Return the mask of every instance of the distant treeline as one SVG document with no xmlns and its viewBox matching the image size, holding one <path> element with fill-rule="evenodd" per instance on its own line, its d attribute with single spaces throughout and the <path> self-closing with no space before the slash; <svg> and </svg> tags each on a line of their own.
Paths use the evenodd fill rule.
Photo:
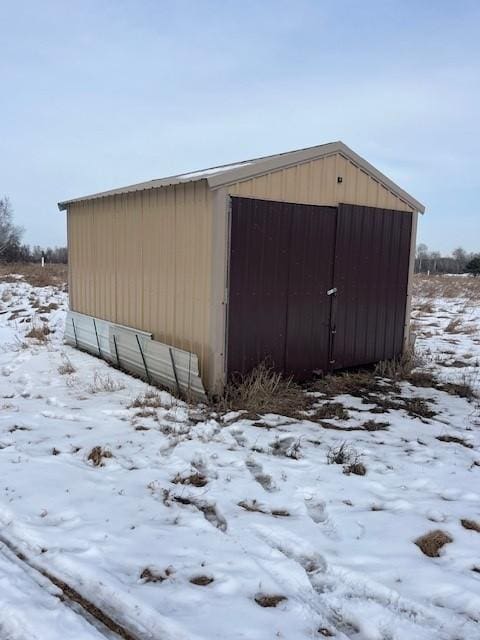
<svg viewBox="0 0 480 640">
<path fill-rule="evenodd" d="M 480 253 L 469 253 L 460 247 L 454 250 L 451 255 L 443 256 L 437 251 L 430 251 L 426 244 L 419 244 L 416 251 L 415 268 L 415 273 L 434 273 L 441 274 L 448 273 L 457 274 L 469 272 L 474 273 L 470 267 L 471 263 L 480 259 Z"/>
<path fill-rule="evenodd" d="M 4 262 L 8 263 L 15 262 L 25 263 L 36 262 L 41 262 L 42 255 L 47 263 L 62 263 L 66 264 L 68 261 L 68 252 L 67 247 L 49 247 L 43 248 L 37 245 L 32 247 L 25 244 L 9 244 L 4 250 L 0 256 L 0 262 Z"/>
<path fill-rule="evenodd" d="M 49 247 L 43 248 L 39 246 L 35 246 L 31 247 L 21 242 L 24 230 L 14 223 L 13 214 L 13 209 L 7 196 L 0 198 L 0 262 L 40 262 L 43 256 L 46 263 L 67 263 L 68 260 L 67 247 Z"/>
</svg>

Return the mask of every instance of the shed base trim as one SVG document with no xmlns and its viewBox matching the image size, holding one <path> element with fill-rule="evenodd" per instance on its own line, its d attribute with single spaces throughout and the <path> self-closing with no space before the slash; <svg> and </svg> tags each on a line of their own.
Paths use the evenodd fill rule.
<svg viewBox="0 0 480 640">
<path fill-rule="evenodd" d="M 201 400 L 206 400 L 206 393 L 199 372 L 197 355 L 157 341 L 152 339 L 152 334 L 133 328 L 124 326 L 73 311 L 69 311 L 67 315 L 64 339 L 66 343 L 113 363 L 125 371 L 145 378 L 150 382 Z"/>
</svg>

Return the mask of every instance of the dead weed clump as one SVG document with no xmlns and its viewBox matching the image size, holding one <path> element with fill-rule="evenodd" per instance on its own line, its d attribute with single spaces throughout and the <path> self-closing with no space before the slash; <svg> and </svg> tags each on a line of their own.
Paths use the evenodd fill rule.
<svg viewBox="0 0 480 640">
<path fill-rule="evenodd" d="M 301 447 L 301 439 L 293 437 L 280 438 L 277 436 L 274 441 L 270 444 L 273 455 L 279 456 L 283 456 L 297 460 L 301 458 L 302 454 Z"/>
<path fill-rule="evenodd" d="M 271 413 L 293 417 L 298 417 L 310 407 L 311 402 L 304 390 L 290 378 L 285 378 L 265 363 L 261 363 L 248 374 L 235 376 L 227 385 L 223 396 L 214 403 L 214 409 L 223 413 L 228 411 L 245 410 L 249 416 L 256 416 L 260 414 Z"/>
<path fill-rule="evenodd" d="M 64 375 L 68 375 L 72 374 L 76 372 L 76 369 L 66 354 L 62 354 L 62 363 L 58 368 L 58 370 L 59 374 Z"/>
<path fill-rule="evenodd" d="M 103 392 L 113 392 L 121 390 L 125 388 L 123 384 L 113 379 L 109 374 L 103 375 L 98 372 L 94 372 L 93 382 L 88 387 L 88 391 L 93 394 Z"/>
<path fill-rule="evenodd" d="M 435 377 L 432 372 L 421 370 L 412 371 L 408 377 L 407 381 L 414 386 L 424 388 L 431 388 L 435 387 L 436 383 Z"/>
<path fill-rule="evenodd" d="M 477 393 L 475 389 L 473 384 L 465 376 L 464 379 L 459 382 L 454 383 L 452 382 L 445 382 L 438 385 L 438 389 L 442 390 L 451 395 L 455 395 L 466 399 L 471 400 L 477 396 Z"/>
<path fill-rule="evenodd" d="M 478 533 L 480 533 L 480 523 L 469 519 L 461 519 L 461 524 L 465 529 L 474 531 Z"/>
<path fill-rule="evenodd" d="M 238 503 L 238 507 L 239 506 L 247 511 L 252 512 L 265 513 L 269 513 L 263 509 L 257 501 L 256 499 L 250 500 L 252 501 L 243 500 Z"/>
<path fill-rule="evenodd" d="M 108 458 L 112 458 L 113 454 L 108 450 L 104 449 L 100 446 L 93 447 L 86 459 L 92 462 L 93 466 L 104 466 L 103 460 Z"/>
<path fill-rule="evenodd" d="M 317 409 L 312 417 L 314 419 L 331 419 L 348 420 L 350 416 L 348 412 L 345 408 L 343 404 L 339 402 L 326 402 Z"/>
<path fill-rule="evenodd" d="M 195 472 L 187 476 L 183 476 L 180 474 L 178 472 L 172 480 L 172 483 L 176 484 L 189 485 L 199 487 L 204 487 L 208 482 L 207 477 L 199 472 Z"/>
<path fill-rule="evenodd" d="M 347 465 L 344 469 L 344 473 L 347 475 L 353 474 L 362 476 L 366 475 L 367 471 L 367 469 L 365 465 L 361 462 L 354 462 L 354 463 Z"/>
<path fill-rule="evenodd" d="M 462 323 L 460 318 L 453 318 L 447 325 L 444 330 L 447 333 L 453 334 L 462 333 Z"/>
<path fill-rule="evenodd" d="M 418 538 L 414 541 L 415 543 L 425 555 L 432 558 L 441 556 L 439 552 L 442 547 L 447 544 L 453 542 L 453 538 L 447 533 L 441 530 L 434 530 Z"/>
<path fill-rule="evenodd" d="M 159 571 L 153 568 L 147 567 L 140 573 L 140 579 L 145 583 L 161 583 L 168 579 L 174 572 L 173 567 L 167 567 L 165 570 Z"/>
<path fill-rule="evenodd" d="M 402 398 L 403 408 L 405 409 L 409 416 L 416 418 L 425 419 L 429 419 L 434 417 L 437 412 L 432 409 L 428 401 L 424 399 L 415 397 L 413 398 Z"/>
<path fill-rule="evenodd" d="M 362 426 L 366 431 L 372 432 L 382 430 L 387 430 L 391 423 L 387 422 L 382 422 L 376 421 L 371 419 L 363 423 Z"/>
<path fill-rule="evenodd" d="M 156 390 L 152 389 L 148 389 L 145 393 L 138 395 L 131 403 L 127 408 L 150 409 L 155 409 L 163 407 L 167 408 L 162 401 L 160 394 Z"/>
<path fill-rule="evenodd" d="M 204 575 L 198 575 L 196 576 L 192 576 L 189 580 L 189 582 L 195 585 L 200 586 L 207 586 L 213 582 L 214 578 L 210 576 Z"/>
<path fill-rule="evenodd" d="M 359 371 L 355 372 L 348 372 L 332 375 L 328 375 L 314 382 L 312 386 L 312 390 L 323 394 L 328 398 L 334 398 L 339 395 L 349 395 L 362 398 L 370 396 L 371 394 L 384 393 L 393 389 L 391 384 L 383 381 L 373 371 Z"/>
<path fill-rule="evenodd" d="M 327 464 L 337 464 L 344 465 L 343 472 L 347 475 L 353 474 L 363 476 L 367 474 L 367 468 L 361 461 L 361 455 L 352 447 L 343 442 L 338 447 L 330 447 L 327 453 Z"/>
<path fill-rule="evenodd" d="M 455 443 L 470 449 L 474 448 L 472 444 L 467 442 L 462 438 L 456 436 L 448 435 L 440 435 L 442 436 L 437 436 L 437 438 L 436 439 L 442 442 L 451 443 Z"/>
<path fill-rule="evenodd" d="M 260 606 L 266 608 L 276 607 L 280 602 L 288 600 L 287 597 L 282 595 L 267 594 L 261 593 L 255 594 L 255 602 Z"/>
<path fill-rule="evenodd" d="M 356 450 L 345 442 L 343 442 L 336 447 L 330 447 L 327 453 L 327 464 L 339 464 L 341 465 L 346 464 L 352 464 L 358 461 L 359 456 Z"/>
<path fill-rule="evenodd" d="M 387 378 L 394 381 L 401 381 L 408 380 L 414 369 L 418 367 L 421 363 L 413 348 L 408 349 L 397 358 L 379 362 L 375 367 L 374 374 L 382 378 Z"/>
<path fill-rule="evenodd" d="M 32 327 L 29 332 L 25 334 L 25 337 L 35 339 L 40 342 L 46 342 L 49 335 L 54 332 L 50 328 L 47 323 L 42 323 L 41 325 L 33 326 Z"/>
<path fill-rule="evenodd" d="M 435 310 L 432 302 L 428 300 L 426 300 L 416 304 L 413 309 L 413 311 L 418 311 L 419 313 L 426 314 L 432 314 Z"/>
</svg>

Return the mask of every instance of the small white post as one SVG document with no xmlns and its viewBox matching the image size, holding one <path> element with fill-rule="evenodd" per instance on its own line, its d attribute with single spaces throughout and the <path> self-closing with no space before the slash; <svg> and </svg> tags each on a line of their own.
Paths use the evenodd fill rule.
<svg viewBox="0 0 480 640">
<path fill-rule="evenodd" d="M 45 260 L 44 255 L 42 252 L 41 261 L 41 263 L 42 269 L 45 265 Z"/>
</svg>

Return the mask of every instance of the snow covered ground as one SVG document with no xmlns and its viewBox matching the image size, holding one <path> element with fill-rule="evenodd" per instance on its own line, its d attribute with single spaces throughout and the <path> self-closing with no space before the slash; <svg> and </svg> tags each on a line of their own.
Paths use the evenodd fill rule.
<svg viewBox="0 0 480 640">
<path fill-rule="evenodd" d="M 67 295 L 55 287 L 34 288 L 19 279 L 0 283 L 0 638 L 9 640 L 118 638 L 62 601 L 57 590 L 37 569 L 46 570 L 78 591 L 136 639 L 294 639 L 329 637 L 360 640 L 473 640 L 480 637 L 480 532 L 462 526 L 461 519 L 480 522 L 480 418 L 478 401 L 405 382 L 384 394 L 391 404 L 355 395 L 318 396 L 319 407 L 328 402 L 341 403 L 347 413 L 320 421 L 267 415 L 248 420 L 240 414 L 214 415 L 206 407 L 188 407 L 165 392 L 149 393 L 149 386 L 61 343 Z M 427 368 L 444 381 L 479 387 L 480 344 L 478 299 L 425 297 L 420 289 L 413 312 L 418 347 Z M 413 541 L 437 528 L 452 538 L 434 558 L 426 556 Z M 366 474 L 345 473 L 345 464 L 328 463 L 341 443 L 365 466 Z M 32 326 L 52 329 L 45 341 L 26 337 Z"/>
</svg>

